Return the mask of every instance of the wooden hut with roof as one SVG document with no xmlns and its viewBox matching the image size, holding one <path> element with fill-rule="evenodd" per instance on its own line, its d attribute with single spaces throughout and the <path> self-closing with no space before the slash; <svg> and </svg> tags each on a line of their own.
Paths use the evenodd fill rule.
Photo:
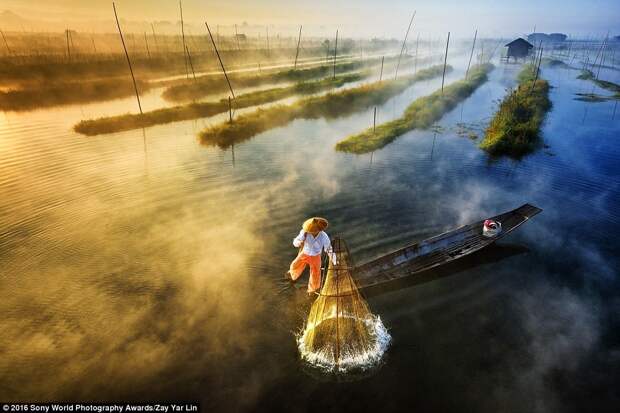
<svg viewBox="0 0 620 413">
<path fill-rule="evenodd" d="M 521 58 L 526 58 L 529 54 L 531 50 L 534 46 L 530 43 L 522 38 L 518 38 L 505 45 L 508 49 L 506 55 L 506 60 L 510 62 L 510 57 L 514 57 L 515 61 Z"/>
</svg>

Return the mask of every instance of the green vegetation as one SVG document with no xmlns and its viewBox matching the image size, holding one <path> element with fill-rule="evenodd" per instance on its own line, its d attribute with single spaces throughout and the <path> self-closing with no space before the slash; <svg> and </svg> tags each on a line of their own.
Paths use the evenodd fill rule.
<svg viewBox="0 0 620 413">
<path fill-rule="evenodd" d="M 604 89 L 615 93 L 611 96 L 602 96 L 597 94 L 591 93 L 578 93 L 579 98 L 578 96 L 577 100 L 592 102 L 600 102 L 615 99 L 620 99 L 620 85 L 615 83 L 603 80 L 597 79 L 592 71 L 585 69 L 587 70 L 582 70 L 581 74 L 577 78 L 579 79 L 592 81 L 594 83 L 598 86 Z"/>
<path fill-rule="evenodd" d="M 117 34 L 110 34 L 103 44 L 97 41 L 100 50 L 107 49 L 107 53 L 92 54 L 91 36 L 86 36 L 82 39 L 84 48 L 79 54 L 74 49 L 69 59 L 65 54 L 65 38 L 58 39 L 59 53 L 50 55 L 29 54 L 0 56 L 0 85 L 25 84 L 42 81 L 51 82 L 78 81 L 82 79 L 92 80 L 112 77 L 129 76 L 126 59 Z M 142 80 L 148 80 L 168 76 L 186 74 L 184 54 L 177 44 L 170 43 L 169 51 L 160 50 L 149 55 L 130 50 L 130 56 L 136 77 Z M 219 50 L 228 70 L 256 68 L 259 61 L 264 65 L 291 64 L 296 49 L 273 49 L 269 51 L 262 49 L 247 49 L 237 50 L 236 46 L 228 50 Z M 195 45 L 191 53 L 192 61 L 196 72 L 219 71 L 220 67 L 217 59 L 211 47 L 197 53 Z M 326 50 L 321 47 L 310 47 L 301 51 L 305 58 L 299 58 L 300 62 L 323 60 Z M 339 49 L 339 60 L 350 58 L 343 49 L 342 56 Z M 161 42 L 165 36 L 158 36 Z"/>
<path fill-rule="evenodd" d="M 215 145 L 223 147 L 246 140 L 264 131 L 285 125 L 295 119 L 334 118 L 366 109 L 370 107 L 384 103 L 390 98 L 400 93 L 415 82 L 429 79 L 442 75 L 443 65 L 437 65 L 420 71 L 414 75 L 402 77 L 396 80 L 388 80 L 380 81 L 345 90 L 334 92 L 321 96 L 309 97 L 289 105 L 279 105 L 265 109 L 259 109 L 254 112 L 239 116 L 231 123 L 225 122 L 210 127 L 201 132 L 199 136 L 202 143 L 206 145 Z M 453 70 L 448 65 L 447 70 Z"/>
<path fill-rule="evenodd" d="M 134 95 L 135 91 L 131 79 L 126 77 L 120 78 L 114 78 L 77 82 L 61 82 L 50 84 L 43 82 L 32 85 L 25 89 L 10 89 L 6 91 L 0 91 L 0 110 L 7 110 L 20 111 L 66 104 L 73 104 L 121 98 Z M 150 86 L 148 82 L 137 81 L 138 90 L 142 93 L 148 90 Z"/>
<path fill-rule="evenodd" d="M 333 65 L 323 65 L 304 69 L 291 69 L 280 71 L 272 71 L 257 75 L 237 74 L 230 74 L 229 77 L 234 88 L 253 87 L 265 84 L 273 84 L 285 82 L 295 82 L 312 80 L 332 75 L 333 71 Z M 198 77 L 196 81 L 186 82 L 168 87 L 161 96 L 168 101 L 178 102 L 194 100 L 210 95 L 228 91 L 228 86 L 220 75 L 216 76 L 211 75 Z M 368 60 L 342 63 L 336 64 L 336 73 L 349 72 L 373 66 L 380 63 L 381 59 L 374 58 Z M 390 62 L 396 58 L 392 57 L 385 60 Z"/>
<path fill-rule="evenodd" d="M 578 68 L 573 67 L 561 60 L 545 57 L 541 59 L 541 65 L 547 67 L 559 68 L 572 69 L 576 69 Z"/>
<path fill-rule="evenodd" d="M 228 99 L 221 99 L 220 101 L 196 103 L 155 110 L 141 114 L 128 114 L 81 121 L 74 127 L 74 131 L 90 136 L 99 134 L 110 133 L 147 127 L 161 124 L 212 116 L 229 110 L 229 104 Z M 300 94 L 311 94 L 341 86 L 347 83 L 361 80 L 366 74 L 357 73 L 338 77 L 336 79 L 328 78 L 317 81 L 307 82 L 301 82 L 288 87 L 276 88 L 253 92 L 238 96 L 233 102 L 233 110 L 271 102 Z"/>
<path fill-rule="evenodd" d="M 494 66 L 490 64 L 484 64 L 473 67 L 468 78 L 457 81 L 444 88 L 443 95 L 440 89 L 430 95 L 415 100 L 405 111 L 402 117 L 395 120 L 378 125 L 374 131 L 372 127 L 358 134 L 350 136 L 336 144 L 336 150 L 358 154 L 367 153 L 382 148 L 406 132 L 416 128 L 428 128 L 444 114 L 455 107 L 458 103 L 469 96 L 481 85 L 487 80 L 487 75 Z"/>
<path fill-rule="evenodd" d="M 532 65 L 525 65 L 518 77 L 519 83 L 517 88 L 509 93 L 501 103 L 497 112 L 486 130 L 484 139 L 480 144 L 480 148 L 493 155 L 506 155 L 518 157 L 526 154 L 535 149 L 538 145 L 539 130 L 547 112 L 551 107 L 551 103 L 548 97 L 549 85 L 547 81 L 541 79 L 535 80 L 535 74 L 536 68 Z"/>
</svg>

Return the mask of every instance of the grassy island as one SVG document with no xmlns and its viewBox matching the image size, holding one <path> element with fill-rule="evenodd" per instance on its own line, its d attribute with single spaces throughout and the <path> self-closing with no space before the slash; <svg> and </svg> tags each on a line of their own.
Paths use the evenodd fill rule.
<svg viewBox="0 0 620 413">
<path fill-rule="evenodd" d="M 549 87 L 548 82 L 536 77 L 536 69 L 534 65 L 528 64 L 521 71 L 518 76 L 518 86 L 508 94 L 500 104 L 499 109 L 491 121 L 485 132 L 485 136 L 479 147 L 493 155 L 505 155 L 517 157 L 522 156 L 534 150 L 538 145 L 540 127 L 548 111 L 551 107 L 551 103 L 548 97 Z"/>
<path fill-rule="evenodd" d="M 264 109 L 259 109 L 254 112 L 239 116 L 232 123 L 224 122 L 210 127 L 201 132 L 199 136 L 202 143 L 206 145 L 215 145 L 223 147 L 248 139 L 264 131 L 285 125 L 295 119 L 334 118 L 357 112 L 385 102 L 390 98 L 400 93 L 415 82 L 429 79 L 442 75 L 443 65 L 437 65 L 419 71 L 414 75 L 404 76 L 395 80 L 387 80 L 379 81 L 349 89 L 333 92 L 325 95 L 305 98 L 289 105 L 279 105 Z"/>
<path fill-rule="evenodd" d="M 488 74 L 494 66 L 490 64 L 483 64 L 472 68 L 468 77 L 453 83 L 444 88 L 443 93 L 440 89 L 429 95 L 416 99 L 405 111 L 403 115 L 399 118 L 376 126 L 376 131 L 371 127 L 358 134 L 352 135 L 337 143 L 336 150 L 350 153 L 361 154 L 370 152 L 385 146 L 407 131 L 418 128 L 427 128 L 442 117 L 445 113 L 454 108 L 460 102 L 469 96 L 481 85 L 486 82 Z"/>
<path fill-rule="evenodd" d="M 126 114 L 81 121 L 73 127 L 75 131 L 89 136 L 142 128 L 179 121 L 208 117 L 229 111 L 229 105 L 228 98 L 213 102 L 201 102 L 159 109 L 139 114 Z M 268 89 L 249 93 L 238 96 L 233 102 L 233 109 L 239 109 L 272 102 L 293 96 L 311 94 L 342 86 L 347 83 L 358 81 L 364 78 L 366 74 L 359 73 L 340 76 L 334 79 L 330 78 L 309 82 L 302 82 L 286 87 Z"/>
</svg>

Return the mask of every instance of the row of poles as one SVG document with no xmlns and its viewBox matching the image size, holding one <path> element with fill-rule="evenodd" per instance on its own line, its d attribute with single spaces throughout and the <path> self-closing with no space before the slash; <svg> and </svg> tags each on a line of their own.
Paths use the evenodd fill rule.
<svg viewBox="0 0 620 413">
<path fill-rule="evenodd" d="M 118 15 L 114 1 L 112 4 L 116 23 L 132 80 L 139 109 L 141 115 L 143 113 L 141 102 L 133 69 L 121 27 L 119 22 Z M 232 100 L 236 99 L 234 91 L 215 41 L 209 26 L 207 22 L 204 22 L 214 50 L 216 54 L 233 99 L 229 96 L 229 120 L 232 124 Z M 182 5 L 182 1 L 179 1 L 180 14 L 181 18 L 181 29 L 186 77 L 189 78 L 189 68 L 191 71 L 195 81 L 196 77 L 188 47 L 185 41 L 184 25 Z M 335 44 L 333 62 L 333 77 L 335 80 L 336 72 L 337 51 L 338 41 L 338 30 L 336 30 Z M 294 68 L 296 70 L 301 40 L 302 26 L 300 27 L 294 63 Z M 67 29 L 67 47 L 69 47 L 69 32 Z M 382 61 L 382 69 L 383 67 L 383 59 Z"/>
</svg>

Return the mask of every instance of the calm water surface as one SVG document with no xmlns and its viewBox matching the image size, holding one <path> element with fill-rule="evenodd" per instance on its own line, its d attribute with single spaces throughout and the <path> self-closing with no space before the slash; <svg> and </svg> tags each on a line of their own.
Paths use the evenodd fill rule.
<svg viewBox="0 0 620 413">
<path fill-rule="evenodd" d="M 0 312 L 0 399 L 133 400 L 200 400 L 204 406 L 233 411 L 271 410 L 305 411 L 354 409 L 440 411 L 613 411 L 620 401 L 616 383 L 620 382 L 620 283 L 618 279 L 620 216 L 620 112 L 613 115 L 614 102 L 586 103 L 573 100 L 574 93 L 593 88 L 590 83 L 575 79 L 577 71 L 544 68 L 543 76 L 551 81 L 553 107 L 542 129 L 546 147 L 521 160 L 492 160 L 477 148 L 477 142 L 457 133 L 463 126 L 480 136 L 507 88 L 515 85 L 516 65 L 498 66 L 485 84 L 429 131 L 413 131 L 373 154 L 358 156 L 334 152 L 335 142 L 372 124 L 372 109 L 343 118 L 296 121 L 225 150 L 200 145 L 196 133 L 222 116 L 88 138 L 72 133 L 71 126 L 81 119 L 136 110 L 132 99 L 16 114 L 0 113 Z M 295 252 L 290 243 L 306 216 L 321 215 L 330 218 L 330 235 L 342 234 L 359 263 L 406 244 L 529 202 L 542 207 L 542 213 L 495 246 L 439 273 L 433 282 L 370 296 L 369 303 L 388 328 L 394 340 L 381 367 L 365 377 L 335 378 L 308 373 L 299 361 L 294 339 L 308 310 L 308 303 L 280 280 Z M 378 108 L 378 123 L 399 116 L 410 101 L 439 88 L 441 78 L 417 84 Z M 143 98 L 145 108 L 164 106 L 157 92 Z M 465 68 L 460 60 L 446 82 L 461 78 Z M 609 71 L 607 79 L 618 81 L 618 72 Z"/>
</svg>

